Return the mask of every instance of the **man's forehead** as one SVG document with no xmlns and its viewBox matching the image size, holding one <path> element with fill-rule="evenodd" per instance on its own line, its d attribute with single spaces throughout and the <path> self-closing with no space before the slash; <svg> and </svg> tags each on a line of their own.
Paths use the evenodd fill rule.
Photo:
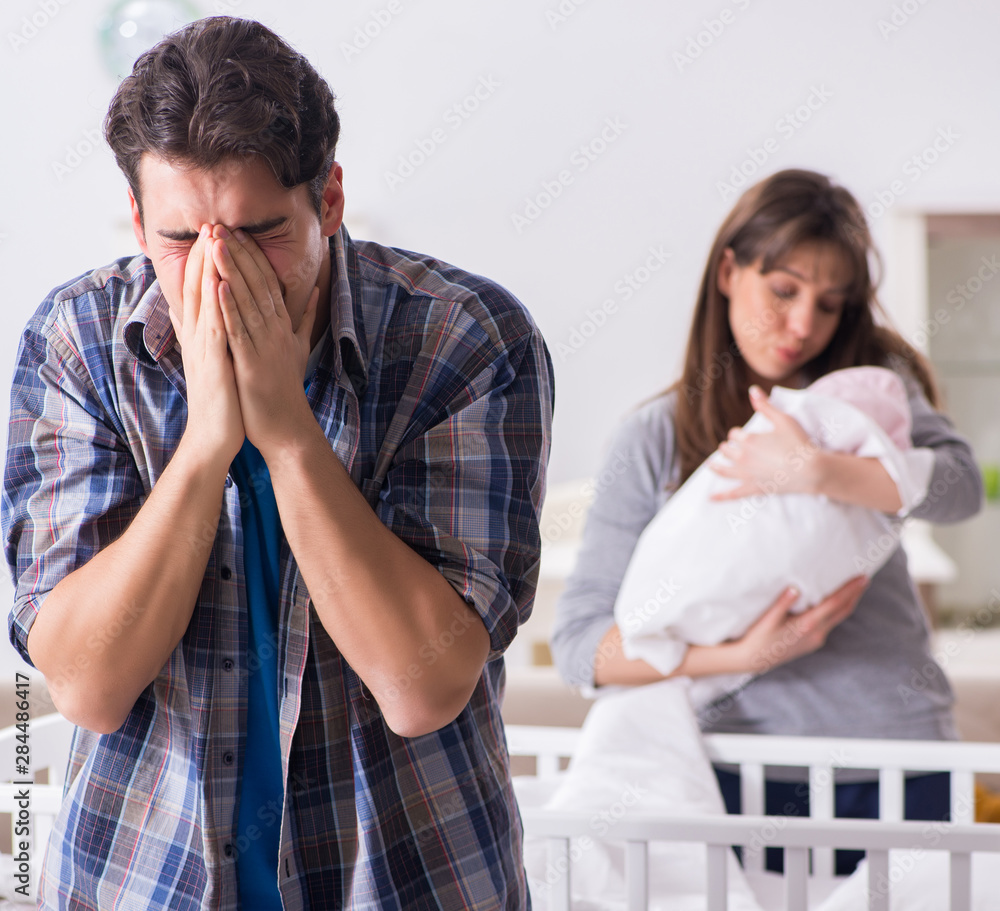
<svg viewBox="0 0 1000 911">
<path fill-rule="evenodd" d="M 253 229 L 253 233 L 272 228 L 290 217 L 294 209 L 296 193 L 304 188 L 286 189 L 280 185 L 266 164 L 256 157 L 245 160 L 228 160 L 210 168 L 202 168 L 183 161 L 174 161 L 152 156 L 147 153 L 140 162 L 140 191 L 146 224 L 173 234 L 193 230 L 195 235 L 203 223 L 224 224 L 232 228 Z"/>
</svg>

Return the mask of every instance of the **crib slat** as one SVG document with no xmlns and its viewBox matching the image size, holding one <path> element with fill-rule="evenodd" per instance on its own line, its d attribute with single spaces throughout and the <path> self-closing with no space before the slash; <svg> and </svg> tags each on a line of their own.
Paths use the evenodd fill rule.
<svg viewBox="0 0 1000 911">
<path fill-rule="evenodd" d="M 765 781 L 763 764 L 747 762 L 740 765 L 741 797 L 741 814 L 746 815 L 763 816 L 765 804 L 764 795 Z M 743 846 L 743 867 L 750 872 L 764 872 L 764 847 L 759 844 Z"/>
<path fill-rule="evenodd" d="M 888 850 L 882 849 L 874 849 L 867 852 L 868 869 L 868 888 L 869 900 L 868 907 L 869 911 L 889 911 L 889 895 L 887 891 L 889 882 L 889 857 Z"/>
<path fill-rule="evenodd" d="M 951 803 L 952 807 L 951 818 L 953 822 L 960 824 L 970 824 L 974 822 L 975 799 L 974 794 L 974 772 L 966 770 L 951 770 Z"/>
<path fill-rule="evenodd" d="M 628 841 L 626 845 L 625 867 L 627 906 L 628 911 L 647 911 L 649 901 L 648 886 L 648 842 L 642 841 Z"/>
<path fill-rule="evenodd" d="M 950 856 L 950 911 L 971 911 L 972 904 L 971 861 L 971 854 L 965 853 L 952 852 Z"/>
<path fill-rule="evenodd" d="M 835 792 L 833 766 L 829 764 L 811 766 L 809 770 L 810 817 L 820 820 L 829 820 L 835 817 Z M 813 869 L 816 876 L 832 877 L 834 873 L 834 854 L 831 848 L 814 848 L 813 853 Z"/>
<path fill-rule="evenodd" d="M 784 854 L 784 863 L 786 886 L 786 907 L 790 909 L 804 909 L 808 907 L 807 883 L 808 879 L 808 848 L 786 848 Z"/>
<path fill-rule="evenodd" d="M 707 849 L 707 911 L 728 911 L 728 859 L 729 847 L 720 845 L 709 845 Z"/>
<path fill-rule="evenodd" d="M 885 821 L 896 822 L 902 821 L 904 817 L 904 797 L 905 789 L 903 771 L 900 767 L 887 767 L 881 769 L 879 773 L 879 792 L 880 818 Z"/>
<path fill-rule="evenodd" d="M 547 841 L 550 870 L 566 870 L 552 885 L 551 901 L 550 906 L 553 911 L 570 911 L 571 903 L 571 877 L 569 852 L 570 842 L 569 838 L 549 838 Z"/>
</svg>

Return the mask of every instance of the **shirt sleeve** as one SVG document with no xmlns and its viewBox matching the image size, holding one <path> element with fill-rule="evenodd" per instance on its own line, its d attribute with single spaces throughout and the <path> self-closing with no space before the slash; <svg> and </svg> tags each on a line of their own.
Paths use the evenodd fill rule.
<svg viewBox="0 0 1000 911">
<path fill-rule="evenodd" d="M 540 514 L 550 442 L 554 383 L 550 356 L 539 333 L 525 316 L 508 318 L 505 344 L 498 347 L 468 315 L 458 310 L 434 330 L 441 344 L 432 365 L 411 374 L 397 417 L 406 414 L 410 424 L 377 491 L 374 507 L 381 521 L 438 570 L 482 619 L 490 637 L 490 660 L 503 652 L 512 641 L 519 625 L 529 617 L 537 584 L 540 549 Z M 425 659 L 432 660 L 435 643 L 428 643 Z M 438 345 L 429 338 L 424 344 L 425 351 Z"/>
<path fill-rule="evenodd" d="M 125 531 L 142 501 L 143 489 L 133 460 L 101 404 L 94 378 L 74 352 L 72 340 L 48 323 L 35 320 L 22 335 L 12 390 L 2 514 L 5 554 L 15 589 L 15 600 L 8 619 L 10 641 L 28 663 L 27 635 L 48 593 L 65 577 Z"/>
<path fill-rule="evenodd" d="M 904 375 L 912 417 L 912 436 L 913 446 L 934 455 L 925 497 L 909 511 L 909 516 L 937 523 L 953 523 L 969 518 L 981 509 L 984 501 L 982 478 L 970 445 L 966 439 L 957 432 L 949 418 L 932 407 L 917 382 Z"/>
<path fill-rule="evenodd" d="M 614 624 L 614 604 L 626 570 L 641 533 L 667 498 L 666 487 L 671 475 L 674 448 L 672 410 L 667 397 L 660 397 L 629 416 L 615 434 L 594 483 L 594 499 L 587 515 L 576 565 L 557 604 L 551 646 L 555 663 L 564 679 L 574 686 L 592 686 L 598 646 L 602 637 Z"/>
</svg>

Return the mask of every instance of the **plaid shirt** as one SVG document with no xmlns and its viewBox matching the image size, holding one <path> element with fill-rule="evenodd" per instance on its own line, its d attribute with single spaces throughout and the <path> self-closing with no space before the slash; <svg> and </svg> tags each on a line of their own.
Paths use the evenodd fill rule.
<svg viewBox="0 0 1000 911">
<path fill-rule="evenodd" d="M 499 707 L 504 681 L 503 652 L 531 610 L 540 546 L 538 522 L 551 424 L 553 369 L 541 336 L 522 306 L 499 286 L 436 260 L 350 239 L 344 229 L 330 241 L 333 270 L 331 323 L 308 395 L 315 415 L 339 458 L 382 522 L 441 572 L 484 620 L 492 650 L 471 700 L 454 722 L 429 735 L 404 739 L 389 731 L 374 700 L 323 629 L 287 544 L 282 547 L 278 653 L 282 761 L 286 776 L 285 806 L 259 808 L 260 826 L 280 825 L 279 883 L 285 909 L 519 909 L 527 906 L 520 831 Z M 189 628 L 157 678 L 142 692 L 124 725 L 111 735 L 76 729 L 64 800 L 47 854 L 40 894 L 42 908 L 237 908 L 237 802 L 245 739 L 248 655 L 239 495 L 227 480 L 219 528 Z M 27 634 L 50 589 L 124 531 L 165 468 L 184 430 L 187 412 L 181 359 L 151 264 L 143 256 L 120 260 L 53 291 L 23 333 L 13 390 L 3 507 L 6 556 L 17 585 L 9 636 L 26 661 Z M 461 628 L 420 649 L 418 673 L 433 673 L 436 657 Z M 116 629 L 96 629 L 85 650 L 96 656 L 115 646 Z"/>
</svg>

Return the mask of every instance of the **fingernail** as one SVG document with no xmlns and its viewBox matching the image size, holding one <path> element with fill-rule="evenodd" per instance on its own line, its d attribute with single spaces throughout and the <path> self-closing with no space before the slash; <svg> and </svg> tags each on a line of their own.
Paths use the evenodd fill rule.
<svg viewBox="0 0 1000 911">
<path fill-rule="evenodd" d="M 759 397 L 764 394 L 761 389 L 758 385 L 751 385 L 749 389 L 750 396 Z"/>
<path fill-rule="evenodd" d="M 231 235 L 229 231 L 223 226 L 218 226 L 218 236 L 222 239 L 228 239 Z"/>
<path fill-rule="evenodd" d="M 786 591 L 789 597 L 799 597 L 800 593 L 797 587 L 793 586 L 789 586 Z"/>
<path fill-rule="evenodd" d="M 240 229 L 238 229 L 233 232 L 233 236 L 235 236 L 236 240 L 242 243 L 246 240 L 246 234 Z"/>
</svg>

